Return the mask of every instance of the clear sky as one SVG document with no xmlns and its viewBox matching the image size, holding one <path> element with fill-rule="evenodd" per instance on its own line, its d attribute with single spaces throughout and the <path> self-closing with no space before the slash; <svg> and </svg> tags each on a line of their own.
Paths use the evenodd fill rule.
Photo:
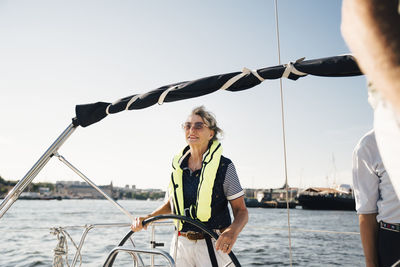
<svg viewBox="0 0 400 267">
<path fill-rule="evenodd" d="M 112 102 L 122 97 L 151 90 L 166 84 L 240 70 L 244 67 L 256 69 L 278 64 L 274 9 L 273 1 L 163 1 L 35 0 L 0 0 L 0 176 L 10 180 L 20 180 L 42 154 L 71 122 L 75 105 L 100 101 Z M 225 135 L 222 141 L 225 155 L 234 162 L 243 187 L 269 188 L 283 186 L 284 172 L 279 81 L 266 81 L 255 88 L 241 92 L 220 92 L 189 100 L 153 106 L 147 109 L 115 114 L 92 126 L 77 129 L 61 148 L 59 152 L 97 184 L 134 185 L 140 188 L 166 188 L 169 180 L 172 156 L 186 145 L 180 126 L 193 107 L 203 105 L 214 113 Z M 351 164 L 352 150 L 361 136 L 372 127 L 372 111 L 368 104 L 365 77 L 335 78 L 306 77 L 297 81 L 283 80 L 289 185 L 294 186 L 324 186 L 342 183 L 351 183 Z M 304 0 L 300 1 L 279 0 L 278 5 L 282 64 L 303 57 L 311 59 L 350 53 L 340 34 L 341 1 Z M 81 180 L 73 172 L 56 159 L 52 159 L 34 181 Z"/>
</svg>

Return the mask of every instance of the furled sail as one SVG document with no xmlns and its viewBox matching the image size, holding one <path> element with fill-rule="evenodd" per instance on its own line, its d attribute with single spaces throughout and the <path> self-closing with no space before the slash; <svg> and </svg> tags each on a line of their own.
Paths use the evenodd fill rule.
<svg viewBox="0 0 400 267">
<path fill-rule="evenodd" d="M 203 96 L 214 92 L 218 90 L 237 91 L 245 90 L 253 87 L 265 80 L 279 79 L 284 77 L 293 80 L 309 75 L 329 77 L 341 77 L 362 75 L 362 74 L 353 56 L 349 55 L 331 57 L 309 60 L 300 59 L 293 63 L 264 68 L 256 70 L 250 70 L 245 68 L 242 72 L 236 72 L 211 76 L 191 81 L 181 82 L 164 86 L 142 94 L 137 94 L 120 99 L 113 103 L 101 102 L 79 105 L 76 106 L 76 117 L 73 121 L 74 125 L 85 127 L 100 121 L 108 115 L 120 112 L 126 110 L 143 109 L 158 103 L 170 102 Z"/>
</svg>

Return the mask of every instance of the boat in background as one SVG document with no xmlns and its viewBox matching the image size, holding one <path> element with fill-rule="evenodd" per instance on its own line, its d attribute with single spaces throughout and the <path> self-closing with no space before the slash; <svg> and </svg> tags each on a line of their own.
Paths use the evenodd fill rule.
<svg viewBox="0 0 400 267">
<path fill-rule="evenodd" d="M 245 198 L 246 207 L 250 207 L 273 208 L 296 208 L 297 202 L 294 196 L 296 196 L 299 188 L 294 188 L 287 186 L 287 192 L 286 189 L 286 183 L 280 188 L 261 190 L 254 192 L 255 198 Z M 286 201 L 286 195 L 288 192 L 288 204 Z"/>
<path fill-rule="evenodd" d="M 62 200 L 61 196 L 55 196 L 47 194 L 42 194 L 38 192 L 22 192 L 19 198 L 19 199 L 30 200 Z"/>
<path fill-rule="evenodd" d="M 303 209 L 318 210 L 350 210 L 355 211 L 355 200 L 352 188 L 348 185 L 344 184 L 336 188 L 310 187 L 300 193 L 297 197 L 298 202 L 302 207 Z"/>
</svg>

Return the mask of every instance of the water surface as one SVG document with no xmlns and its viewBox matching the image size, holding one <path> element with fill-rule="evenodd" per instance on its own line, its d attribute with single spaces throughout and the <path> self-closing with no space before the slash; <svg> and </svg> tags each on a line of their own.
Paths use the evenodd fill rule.
<svg viewBox="0 0 400 267">
<path fill-rule="evenodd" d="M 130 223 L 125 215 L 106 200 L 64 200 L 60 201 L 18 200 L 10 209 L 0 221 L 0 266 L 52 266 L 54 250 L 57 244 L 56 236 L 50 234 L 49 228 L 59 226 L 82 226 L 88 224 L 113 223 Z M 291 242 L 293 266 L 365 266 L 359 234 L 343 233 L 337 232 L 359 232 L 356 212 L 347 211 L 317 211 L 297 209 L 290 210 Z M 234 252 L 243 266 L 290 266 L 290 259 L 287 223 L 287 211 L 283 209 L 269 209 L 251 208 L 249 211 L 250 221 L 241 234 L 234 248 Z M 86 239 L 82 252 L 83 261 L 82 266 L 102 266 L 110 250 L 117 245 L 130 229 L 129 228 L 96 229 L 91 230 Z M 118 202 L 135 215 L 147 214 L 162 203 L 154 201 L 122 200 Z M 160 249 L 169 250 L 169 244 L 173 230 L 171 226 L 161 226 L 156 230 L 157 242 L 164 242 L 166 247 Z M 149 248 L 149 231 L 135 234 L 135 245 Z M 129 255 L 121 255 L 113 266 L 132 266 Z M 79 243 L 83 228 L 67 230 L 75 242 Z M 69 260 L 71 262 L 75 252 L 73 245 L 69 240 L 68 244 Z"/>
</svg>

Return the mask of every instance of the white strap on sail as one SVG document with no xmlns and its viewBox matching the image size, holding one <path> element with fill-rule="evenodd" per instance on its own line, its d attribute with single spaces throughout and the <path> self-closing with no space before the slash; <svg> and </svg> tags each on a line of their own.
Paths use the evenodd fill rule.
<svg viewBox="0 0 400 267">
<path fill-rule="evenodd" d="M 225 90 L 229 88 L 236 82 L 250 73 L 254 75 L 262 83 L 265 79 L 258 74 L 257 70 L 251 70 L 245 67 L 244 67 L 241 73 L 229 79 L 219 90 Z M 288 78 L 291 73 L 301 76 L 307 75 L 307 73 L 301 72 L 297 70 L 292 62 L 289 62 L 286 66 L 286 68 L 282 76 L 283 77 Z M 161 94 L 158 100 L 158 104 L 161 105 L 163 104 L 168 93 L 178 88 L 180 85 L 176 85 L 170 87 Z M 125 110 L 129 110 L 129 108 L 141 95 L 136 95 L 130 99 L 126 106 Z M 106 114 L 110 116 L 109 108 L 113 105 L 119 102 L 121 100 L 117 100 L 117 101 L 107 106 L 106 110 Z M 305 59 L 305 57 L 298 59 L 295 63 L 299 63 Z"/>
<path fill-rule="evenodd" d="M 265 79 L 260 76 L 256 70 L 251 70 L 245 67 L 244 67 L 241 73 L 233 77 L 226 82 L 220 89 L 221 90 L 225 90 L 227 89 L 236 82 L 245 76 L 251 73 L 261 81 L 259 82 L 263 82 Z"/>
<path fill-rule="evenodd" d="M 140 95 L 136 95 L 132 97 L 127 104 L 125 108 L 125 110 L 129 110 L 130 106 L 140 97 Z M 106 114 L 108 115 L 112 114 L 109 112 L 109 108 L 114 105 L 115 105 L 121 101 L 121 99 L 118 100 L 108 105 L 106 109 Z"/>
<path fill-rule="evenodd" d="M 299 76 L 303 76 L 307 75 L 307 73 L 301 72 L 297 70 L 294 66 L 294 63 L 291 62 L 290 61 L 287 65 L 286 63 L 286 68 L 283 74 L 282 73 L 282 77 L 288 78 L 290 74 L 291 73 L 292 73 Z M 297 63 L 301 62 L 306 58 L 304 57 L 299 59 L 294 62 Z"/>
<path fill-rule="evenodd" d="M 162 105 L 163 104 L 166 97 L 169 92 L 174 90 L 180 86 L 178 85 L 174 85 L 176 86 L 172 86 L 163 92 L 160 96 L 158 102 L 159 105 Z"/>
<path fill-rule="evenodd" d="M 108 105 L 106 109 L 106 114 L 108 115 L 112 114 L 109 112 L 109 108 L 113 105 L 118 104 L 116 103 L 120 102 L 120 99 Z"/>
<path fill-rule="evenodd" d="M 174 86 L 172 86 L 163 92 L 160 96 L 158 102 L 159 105 L 162 105 L 167 95 L 170 91 L 174 90 L 180 86 L 178 85 Z M 130 99 L 125 108 L 125 110 L 129 110 L 130 106 L 142 95 L 135 95 Z M 120 102 L 122 100 L 118 100 L 114 102 L 107 106 L 106 110 L 106 114 L 109 115 L 110 115 L 109 109 L 111 106 L 116 104 Z"/>
<path fill-rule="evenodd" d="M 122 99 L 117 99 L 119 100 L 115 101 L 107 106 L 107 107 L 105 111 L 107 115 L 108 115 L 112 114 L 109 112 L 109 108 L 114 105 L 118 104 L 121 100 Z M 131 104 L 136 101 L 136 99 L 140 96 L 138 95 L 135 96 L 131 98 L 131 99 L 126 106 L 125 110 L 128 110 Z"/>
<path fill-rule="evenodd" d="M 112 104 L 111 104 L 107 106 L 106 110 L 105 110 L 107 115 L 110 115 L 109 110 L 109 109 Z"/>
<path fill-rule="evenodd" d="M 265 79 L 258 74 L 257 70 L 251 70 L 251 73 L 261 81 L 259 82 L 263 82 Z M 246 69 L 245 67 L 244 69 Z"/>
<path fill-rule="evenodd" d="M 132 97 L 128 103 L 127 104 L 125 110 L 129 110 L 129 108 L 140 96 L 141 95 L 137 95 L 133 97 Z"/>
</svg>

